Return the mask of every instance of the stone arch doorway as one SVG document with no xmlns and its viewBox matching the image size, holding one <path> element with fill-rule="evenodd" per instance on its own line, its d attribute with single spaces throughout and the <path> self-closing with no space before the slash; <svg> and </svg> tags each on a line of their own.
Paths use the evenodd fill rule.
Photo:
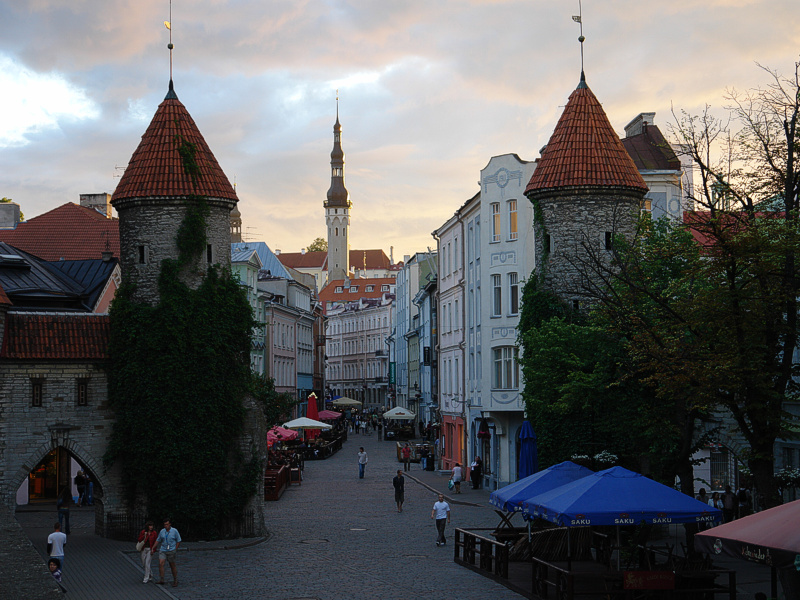
<svg viewBox="0 0 800 600">
<path fill-rule="evenodd" d="M 16 469 L 9 470 L 15 474 L 7 480 L 12 494 L 16 493 L 16 504 L 28 503 L 32 490 L 35 501 L 55 504 L 56 495 L 65 485 L 69 485 L 73 496 L 76 500 L 77 490 L 73 480 L 78 468 L 87 473 L 93 483 L 93 503 L 96 510 L 102 511 L 103 500 L 108 486 L 107 475 L 103 468 L 99 457 L 92 456 L 80 443 L 70 438 L 67 430 L 51 429 L 51 437 L 49 441 L 41 444 L 25 456 L 21 456 Z M 44 480 L 42 484 L 36 483 L 37 488 L 31 490 L 31 474 L 34 472 L 36 480 L 44 468 Z"/>
<path fill-rule="evenodd" d="M 88 477 L 88 483 L 85 487 L 84 504 L 91 506 L 94 502 L 94 498 L 103 498 L 102 483 L 94 472 L 78 457 L 62 446 L 58 446 L 47 453 L 33 468 L 17 490 L 16 504 L 22 504 L 42 502 L 53 502 L 66 485 L 69 489 L 73 500 L 76 504 L 80 496 L 75 481 L 76 476 L 79 470 Z"/>
</svg>

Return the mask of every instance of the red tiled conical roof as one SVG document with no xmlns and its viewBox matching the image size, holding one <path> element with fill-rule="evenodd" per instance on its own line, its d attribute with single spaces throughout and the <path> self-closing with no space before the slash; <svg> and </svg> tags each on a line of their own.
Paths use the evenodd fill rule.
<svg viewBox="0 0 800 600">
<path fill-rule="evenodd" d="M 135 151 L 112 197 L 112 203 L 123 199 L 152 197 L 197 195 L 239 201 L 234 190 L 187 110 L 177 97 L 170 82 L 169 92 L 158 108 L 138 147 Z M 189 175 L 179 152 L 179 148 L 183 142 L 195 145 L 194 159 L 198 168 L 196 178 Z"/>
<path fill-rule="evenodd" d="M 600 103 L 586 84 L 582 74 L 581 82 L 577 89 L 573 91 L 526 189 L 525 194 L 551 189 L 578 186 L 607 187 L 611 186 L 642 189 L 646 191 L 647 187 L 636 167 L 610 123 Z"/>
</svg>

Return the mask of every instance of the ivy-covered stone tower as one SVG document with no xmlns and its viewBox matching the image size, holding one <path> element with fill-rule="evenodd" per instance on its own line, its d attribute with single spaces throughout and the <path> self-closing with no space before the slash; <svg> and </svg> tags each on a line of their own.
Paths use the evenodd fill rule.
<svg viewBox="0 0 800 600">
<path fill-rule="evenodd" d="M 579 85 L 572 93 L 525 191 L 535 208 L 536 258 L 536 272 L 543 277 L 544 286 L 577 308 L 584 298 L 591 297 L 603 270 L 611 263 L 614 239 L 618 234 L 629 238 L 635 233 L 641 205 L 648 188 L 610 123 L 600 103 L 587 85 L 582 71 Z"/>
<path fill-rule="evenodd" d="M 118 212 L 120 223 L 120 256 L 123 278 L 135 287 L 134 300 L 155 305 L 159 299 L 158 282 L 162 261 L 179 257 L 178 241 L 180 228 L 181 246 L 190 249 L 191 260 L 183 264 L 178 277 L 191 288 L 197 288 L 210 265 L 230 266 L 230 216 L 238 201 L 235 190 L 224 173 L 187 110 L 178 98 L 170 80 L 168 93 L 158 108 L 138 147 L 135 151 L 112 197 L 111 203 Z"/>
</svg>

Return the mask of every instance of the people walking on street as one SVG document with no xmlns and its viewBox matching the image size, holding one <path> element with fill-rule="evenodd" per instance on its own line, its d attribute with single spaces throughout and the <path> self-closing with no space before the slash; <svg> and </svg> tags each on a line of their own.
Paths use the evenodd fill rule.
<svg viewBox="0 0 800 600">
<path fill-rule="evenodd" d="M 152 556 L 154 552 L 155 545 L 159 536 L 155 530 L 153 521 L 147 521 L 144 529 L 142 529 L 137 539 L 137 543 L 144 541 L 144 545 L 140 553 L 140 556 L 144 572 L 144 576 L 143 583 L 147 583 L 152 578 L 151 567 Z"/>
<path fill-rule="evenodd" d="M 363 447 L 360 447 L 358 454 L 359 478 L 364 479 L 365 469 L 368 462 L 368 457 L 366 452 Z"/>
<path fill-rule="evenodd" d="M 482 473 L 483 466 L 481 457 L 476 455 L 471 465 L 470 475 L 473 489 L 480 489 L 481 485 Z"/>
<path fill-rule="evenodd" d="M 67 536 L 61 530 L 61 524 L 57 522 L 54 525 L 54 531 L 47 537 L 47 548 L 48 556 L 59 560 L 59 565 L 63 571 L 64 559 L 64 548 L 67 542 Z"/>
<path fill-rule="evenodd" d="M 420 461 L 422 470 L 426 470 L 429 452 L 428 447 L 423 444 L 420 449 Z"/>
<path fill-rule="evenodd" d="M 72 497 L 69 483 L 62 488 L 62 489 L 57 499 L 57 505 L 58 519 L 63 528 L 64 533 L 69 536 L 70 532 L 70 505 L 72 502 Z"/>
<path fill-rule="evenodd" d="M 456 463 L 452 470 L 452 478 L 454 485 L 456 494 L 461 494 L 460 486 L 463 474 L 462 469 L 460 463 Z"/>
<path fill-rule="evenodd" d="M 74 479 L 78 494 L 77 506 L 82 506 L 84 500 L 86 479 L 82 470 L 78 470 L 78 471 Z"/>
<path fill-rule="evenodd" d="M 157 584 L 165 585 L 165 563 L 169 562 L 173 578 L 172 587 L 177 587 L 178 583 L 178 579 L 176 562 L 177 550 L 182 540 L 178 530 L 171 527 L 170 519 L 164 519 L 164 527 L 159 533 L 154 547 L 152 552 L 159 551 L 159 571 L 160 579 Z"/>
<path fill-rule="evenodd" d="M 444 494 L 438 494 L 438 501 L 434 503 L 431 515 L 431 519 L 435 519 L 437 532 L 437 538 L 436 545 L 439 546 L 446 545 L 445 530 L 446 525 L 450 522 L 451 517 L 450 506 L 444 499 Z"/>
<path fill-rule="evenodd" d="M 732 491 L 730 485 L 726 485 L 724 494 L 722 495 L 723 509 L 723 516 L 725 524 L 735 519 L 736 515 L 736 508 L 738 504 L 736 496 Z"/>
<path fill-rule="evenodd" d="M 410 471 L 410 466 L 411 450 L 410 446 L 407 441 L 405 445 L 401 450 L 401 454 L 403 459 L 404 465 L 404 471 Z"/>
<path fill-rule="evenodd" d="M 398 513 L 402 513 L 402 506 L 404 502 L 404 484 L 405 482 L 402 471 L 398 469 L 397 474 L 393 479 L 393 485 L 395 492 L 395 501 L 397 505 L 397 509 Z"/>
</svg>

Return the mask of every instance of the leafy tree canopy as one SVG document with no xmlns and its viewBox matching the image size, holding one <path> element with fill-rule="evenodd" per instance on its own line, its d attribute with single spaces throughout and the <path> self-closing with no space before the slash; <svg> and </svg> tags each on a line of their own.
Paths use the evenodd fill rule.
<svg viewBox="0 0 800 600">
<path fill-rule="evenodd" d="M 328 244 L 327 240 L 321 237 L 317 237 L 307 248 L 307 252 L 322 251 L 328 251 Z"/>
</svg>

